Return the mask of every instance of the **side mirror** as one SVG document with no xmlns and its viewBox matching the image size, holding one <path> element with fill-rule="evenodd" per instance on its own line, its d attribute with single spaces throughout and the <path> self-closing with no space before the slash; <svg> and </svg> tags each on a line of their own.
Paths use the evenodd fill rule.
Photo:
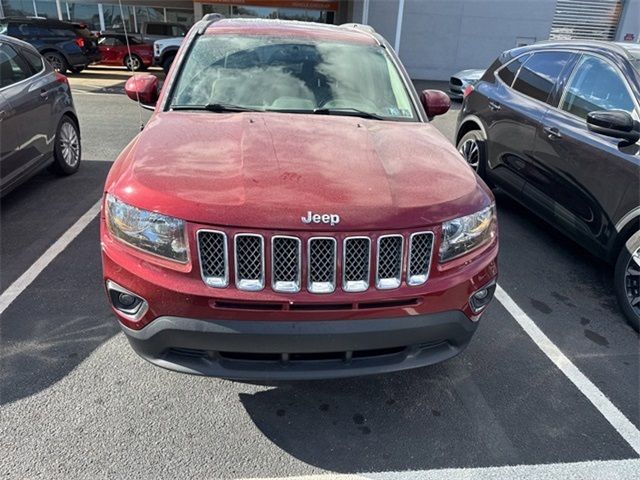
<svg viewBox="0 0 640 480">
<path fill-rule="evenodd" d="M 158 99 L 158 78 L 152 75 L 137 75 L 129 78 L 125 85 L 125 92 L 129 98 L 135 101 L 139 100 L 143 107 L 150 110 L 154 109 Z"/>
<path fill-rule="evenodd" d="M 431 119 L 436 116 L 444 114 L 450 109 L 451 101 L 448 95 L 439 90 L 423 90 L 420 95 L 420 99 L 428 118 Z"/>
<path fill-rule="evenodd" d="M 628 112 L 620 110 L 594 111 L 587 114 L 587 126 L 590 131 L 610 137 L 623 139 L 630 144 L 636 143 L 640 138 L 640 124 L 632 118 Z"/>
</svg>

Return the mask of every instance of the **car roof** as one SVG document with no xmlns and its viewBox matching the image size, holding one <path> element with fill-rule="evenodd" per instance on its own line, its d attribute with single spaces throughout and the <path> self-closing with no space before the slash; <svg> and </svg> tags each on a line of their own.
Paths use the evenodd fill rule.
<svg viewBox="0 0 640 480">
<path fill-rule="evenodd" d="M 342 25 L 344 26 L 299 21 L 253 18 L 233 18 L 229 19 L 222 19 L 211 24 L 206 31 L 206 35 L 217 34 L 265 35 L 336 41 L 344 43 L 371 45 L 378 45 L 382 43 L 381 39 L 367 27 L 354 24 Z"/>
<path fill-rule="evenodd" d="M 6 21 L 19 23 L 32 24 L 45 24 L 50 26 L 54 26 L 66 28 L 86 28 L 85 24 L 74 22 L 69 22 L 63 21 L 56 19 L 51 19 L 40 17 L 1 17 L 0 21 Z"/>
<path fill-rule="evenodd" d="M 640 44 L 636 43 L 615 42 L 616 44 L 617 45 L 624 49 L 628 51 L 630 55 L 636 59 L 636 60 L 640 60 Z"/>
<path fill-rule="evenodd" d="M 594 40 L 548 40 L 515 49 L 513 51 L 517 50 L 518 54 L 536 50 L 553 48 L 564 49 L 585 50 L 598 53 L 609 54 L 616 54 L 633 61 L 634 57 L 630 52 L 623 44 L 617 42 Z"/>
</svg>

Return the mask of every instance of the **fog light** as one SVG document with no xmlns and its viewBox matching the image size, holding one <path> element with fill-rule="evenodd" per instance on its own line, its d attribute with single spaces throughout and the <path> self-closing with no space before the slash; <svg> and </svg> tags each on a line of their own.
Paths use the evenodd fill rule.
<svg viewBox="0 0 640 480">
<path fill-rule="evenodd" d="M 485 298 L 488 294 L 489 293 L 487 289 L 482 289 L 478 291 L 473 295 L 475 299 L 481 300 Z"/>
<path fill-rule="evenodd" d="M 488 284 L 484 286 L 480 289 L 473 293 L 469 299 L 469 303 L 471 310 L 475 313 L 479 313 L 489 304 L 493 297 L 496 287 L 496 283 L 494 279 L 493 281 Z"/>
<path fill-rule="evenodd" d="M 106 285 L 109 298 L 113 308 L 119 312 L 123 316 L 129 320 L 138 322 L 148 311 L 148 303 L 141 297 L 110 280 L 107 280 Z"/>
<path fill-rule="evenodd" d="M 126 307 L 130 307 L 134 305 L 136 301 L 136 297 L 132 295 L 125 293 L 120 293 L 118 297 L 118 302 L 121 306 Z"/>
</svg>

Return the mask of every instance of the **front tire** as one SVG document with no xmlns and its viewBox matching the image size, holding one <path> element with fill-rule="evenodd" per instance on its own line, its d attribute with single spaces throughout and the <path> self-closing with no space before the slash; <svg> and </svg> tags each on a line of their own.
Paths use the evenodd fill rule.
<svg viewBox="0 0 640 480">
<path fill-rule="evenodd" d="M 481 131 L 477 130 L 473 130 L 466 133 L 458 142 L 457 149 L 469 166 L 482 178 L 486 180 L 486 167 L 487 163 L 486 148 L 486 141 Z"/>
<path fill-rule="evenodd" d="M 51 64 L 54 70 L 62 74 L 65 74 L 69 68 L 69 66 L 65 58 L 61 54 L 54 52 L 48 52 L 44 54 L 45 59 Z"/>
<path fill-rule="evenodd" d="M 640 332 L 640 232 L 637 232 L 630 237 L 622 248 L 615 265 L 614 280 L 614 285 L 619 304 L 628 322 L 635 330 Z"/>
<path fill-rule="evenodd" d="M 162 65 L 163 70 L 165 74 L 168 74 L 170 68 L 175 58 L 175 55 L 169 55 L 163 60 Z"/>
<path fill-rule="evenodd" d="M 54 156 L 54 162 L 52 167 L 55 173 L 65 176 L 71 175 L 77 172 L 79 168 L 81 159 L 81 148 L 79 128 L 71 117 L 65 115 L 59 123 L 55 139 Z"/>
<path fill-rule="evenodd" d="M 130 55 L 127 55 L 124 61 L 124 63 L 127 69 L 134 72 L 143 70 L 143 63 L 140 57 L 134 54 Z"/>
</svg>

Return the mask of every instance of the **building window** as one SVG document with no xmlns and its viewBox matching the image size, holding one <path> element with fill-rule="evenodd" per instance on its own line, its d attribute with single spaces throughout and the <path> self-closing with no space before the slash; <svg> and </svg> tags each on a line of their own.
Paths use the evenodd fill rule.
<svg viewBox="0 0 640 480">
<path fill-rule="evenodd" d="M 239 5 L 226 5 L 204 4 L 202 6 L 204 14 L 213 13 L 219 13 L 226 17 L 282 19 L 314 22 L 321 23 L 334 23 L 335 12 L 329 11 L 300 8 L 284 8 L 275 6 L 271 7 L 252 6 L 247 4 Z"/>
<path fill-rule="evenodd" d="M 194 24 L 194 14 L 193 10 L 182 9 L 166 8 L 166 21 L 172 23 L 178 23 L 190 27 Z"/>
<path fill-rule="evenodd" d="M 122 6 L 122 11 L 119 5 L 107 4 L 103 4 L 103 10 L 106 30 L 113 31 L 124 31 L 125 25 L 127 32 L 132 32 L 133 19 L 133 15 L 128 6 Z"/>
<path fill-rule="evenodd" d="M 33 2 L 30 0 L 2 0 L 2 4 L 4 15 L 8 17 L 11 16 L 34 16 L 35 12 L 33 6 Z"/>
<path fill-rule="evenodd" d="M 38 17 L 43 17 L 51 19 L 58 19 L 57 9 L 55 1 L 48 0 L 50 1 L 38 0 L 34 3 L 36 3 L 37 13 Z"/>
</svg>

